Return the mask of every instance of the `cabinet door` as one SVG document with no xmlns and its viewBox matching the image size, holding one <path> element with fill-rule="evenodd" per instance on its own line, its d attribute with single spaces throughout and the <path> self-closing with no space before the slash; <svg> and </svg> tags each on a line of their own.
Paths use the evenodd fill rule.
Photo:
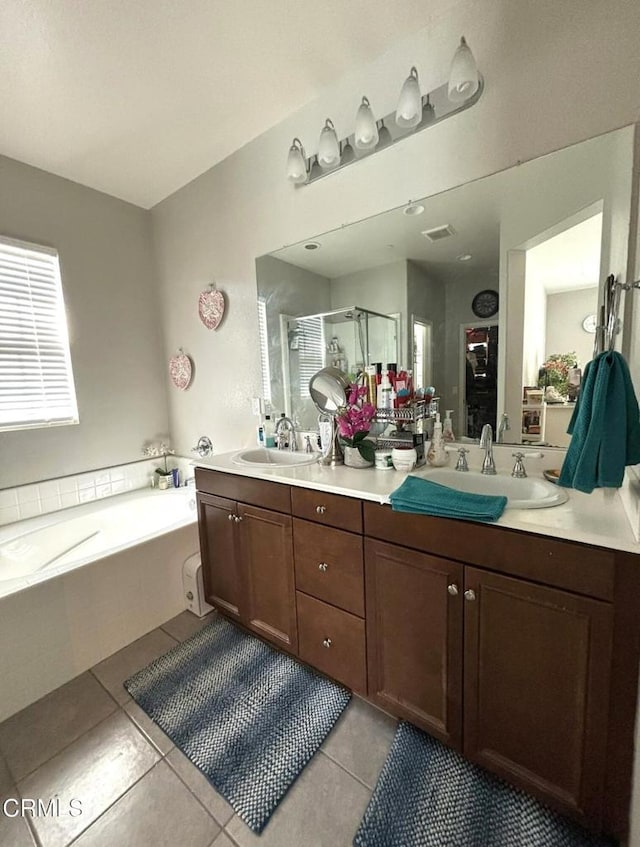
<svg viewBox="0 0 640 847">
<path fill-rule="evenodd" d="M 199 530 L 205 593 L 207 601 L 232 617 L 240 619 L 242 581 L 240 577 L 236 536 L 236 523 L 233 518 L 236 512 L 236 502 L 211 495 L 199 493 L 197 497 L 198 505 Z"/>
<path fill-rule="evenodd" d="M 461 745 L 462 627 L 462 565 L 448 560 L 367 539 L 365 543 L 365 555 L 369 697 L 393 714 L 409 720 L 445 742 L 457 747 Z"/>
<path fill-rule="evenodd" d="M 292 520 L 290 516 L 239 503 L 238 508 L 242 570 L 245 581 L 246 612 L 244 616 L 246 624 L 259 634 L 291 652 L 297 652 L 297 624 L 295 598 L 293 555 Z"/>
<path fill-rule="evenodd" d="M 464 755 L 575 817 L 597 825 L 600 819 L 605 762 L 612 619 L 610 604 L 468 567 L 465 571 L 465 692 Z"/>
</svg>

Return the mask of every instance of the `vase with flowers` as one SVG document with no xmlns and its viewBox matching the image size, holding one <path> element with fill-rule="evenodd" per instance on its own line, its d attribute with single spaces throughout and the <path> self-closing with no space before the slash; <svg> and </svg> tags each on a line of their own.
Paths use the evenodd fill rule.
<svg viewBox="0 0 640 847">
<path fill-rule="evenodd" d="M 372 441 L 366 440 L 369 433 L 371 422 L 375 414 L 375 407 L 366 400 L 367 390 L 365 386 L 351 385 L 347 398 L 347 406 L 339 410 L 336 418 L 340 443 L 343 449 L 344 463 L 348 467 L 363 468 L 374 465 L 375 446 Z"/>
<path fill-rule="evenodd" d="M 560 402 L 566 398 L 569 388 L 569 371 L 577 367 L 577 357 L 575 352 L 560 354 L 556 353 L 549 356 L 542 366 L 539 373 L 538 388 L 545 388 L 545 401 Z"/>
</svg>

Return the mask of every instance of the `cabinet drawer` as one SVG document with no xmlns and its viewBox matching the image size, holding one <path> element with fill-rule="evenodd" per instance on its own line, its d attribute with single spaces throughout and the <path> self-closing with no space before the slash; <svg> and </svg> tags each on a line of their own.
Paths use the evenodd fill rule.
<svg viewBox="0 0 640 847">
<path fill-rule="evenodd" d="M 359 693 L 367 694 L 365 625 L 364 620 L 297 591 L 299 650 L 299 658 Z"/>
<path fill-rule="evenodd" d="M 290 487 L 286 485 L 212 470 L 200 467 L 196 467 L 195 471 L 196 485 L 198 491 L 219 496 L 285 513 L 291 513 Z"/>
<path fill-rule="evenodd" d="M 363 542 L 360 536 L 294 518 L 294 540 L 296 588 L 314 597 L 332 604 L 364 618 Z"/>
<path fill-rule="evenodd" d="M 308 489 L 293 487 L 291 492 L 292 502 L 292 511 L 294 515 L 326 525 L 362 534 L 362 501 L 351 498 Z"/>
</svg>

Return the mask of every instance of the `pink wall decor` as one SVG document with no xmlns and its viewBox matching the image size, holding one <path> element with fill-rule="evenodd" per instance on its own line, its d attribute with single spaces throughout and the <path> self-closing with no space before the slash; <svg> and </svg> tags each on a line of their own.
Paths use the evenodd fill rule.
<svg viewBox="0 0 640 847">
<path fill-rule="evenodd" d="M 178 389 L 183 390 L 187 389 L 192 381 L 193 371 L 193 364 L 189 356 L 180 348 L 177 354 L 169 359 L 169 369 L 170 377 L 173 383 Z"/>
<path fill-rule="evenodd" d="M 212 283 L 209 288 L 200 293 L 198 301 L 198 313 L 201 320 L 208 329 L 217 329 L 223 318 L 225 307 L 225 300 L 222 292 L 215 289 L 215 285 Z"/>
</svg>

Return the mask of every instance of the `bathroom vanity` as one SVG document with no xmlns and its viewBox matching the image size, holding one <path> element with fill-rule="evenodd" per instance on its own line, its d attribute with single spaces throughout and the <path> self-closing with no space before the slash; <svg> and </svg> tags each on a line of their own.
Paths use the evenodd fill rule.
<svg viewBox="0 0 640 847">
<path fill-rule="evenodd" d="M 592 523 L 593 501 L 581 494 L 556 510 L 539 510 L 531 533 L 520 510 L 507 512 L 496 526 L 394 512 L 382 502 L 401 480 L 400 475 L 309 466 L 275 471 L 241 471 L 223 455 L 196 470 L 201 546 L 207 599 L 222 612 L 261 637 L 352 689 L 393 715 L 411 721 L 472 760 L 589 827 L 622 837 L 628 826 L 640 636 L 640 559 L 629 530 L 624 534 L 618 517 L 604 516 L 610 534 L 600 545 L 580 543 L 568 517 L 558 539 L 553 512 L 574 513 L 575 525 Z"/>
</svg>

